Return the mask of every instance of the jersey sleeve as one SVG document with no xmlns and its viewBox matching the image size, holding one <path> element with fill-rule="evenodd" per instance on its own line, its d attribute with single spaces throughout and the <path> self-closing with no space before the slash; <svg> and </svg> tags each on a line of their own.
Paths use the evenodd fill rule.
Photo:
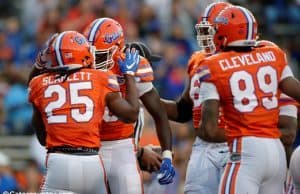
<svg viewBox="0 0 300 194">
<path fill-rule="evenodd" d="M 102 71 L 96 70 L 94 71 L 93 71 L 96 76 L 97 82 L 102 85 L 103 85 L 103 87 L 107 89 L 107 92 L 118 92 L 120 91 L 120 87 L 118 82 L 117 79 L 116 75 L 111 71 Z"/>
<path fill-rule="evenodd" d="M 39 77 L 41 76 L 36 76 L 38 77 L 35 77 L 30 81 L 27 89 L 28 95 L 28 102 L 32 103 L 33 105 L 38 106 L 38 101 L 37 101 L 39 86 L 38 82 L 40 81 Z"/>
<path fill-rule="evenodd" d="M 109 73 L 107 77 L 107 89 L 108 87 L 109 91 L 114 92 L 119 92 L 120 90 L 120 89 L 116 76 L 110 73 Z"/>
<path fill-rule="evenodd" d="M 279 111 L 280 109 L 279 115 L 282 116 L 288 116 L 292 117 L 297 118 L 297 108 L 298 104 L 295 100 L 288 96 L 282 93 L 280 96 L 279 103 Z"/>
<path fill-rule="evenodd" d="M 191 76 L 192 78 L 193 72 L 192 74 L 194 66 L 196 62 L 196 56 L 194 53 L 190 58 L 188 62 L 187 68 L 187 72 L 190 78 Z"/>
<path fill-rule="evenodd" d="M 195 72 L 196 79 L 198 80 L 200 84 L 199 93 L 199 103 L 202 104 L 202 102 L 206 100 L 210 100 L 214 99 L 216 100 L 220 100 L 220 97 L 216 86 L 212 80 L 211 77 L 212 77 L 210 69 L 209 70 L 208 65 L 203 65 L 199 67 L 198 67 Z M 195 78 L 194 79 L 195 81 Z"/>
<path fill-rule="evenodd" d="M 137 83 L 138 82 L 152 82 L 154 79 L 153 70 L 149 62 L 146 58 L 140 56 L 140 62 L 137 71 L 135 75 Z"/>
<path fill-rule="evenodd" d="M 210 100 L 220 100 L 220 97 L 216 87 L 214 83 L 206 82 L 202 82 L 200 86 L 200 91 L 199 89 L 200 96 L 199 98 L 201 104 L 203 101 Z"/>
<path fill-rule="evenodd" d="M 286 65 L 283 70 L 281 76 L 280 81 L 281 81 L 288 77 L 294 77 L 292 72 L 289 66 L 287 65 Z"/>
<path fill-rule="evenodd" d="M 282 116 L 287 116 L 292 117 L 297 119 L 297 106 L 293 105 L 283 105 L 285 106 L 281 106 L 279 110 L 280 110 L 279 115 Z"/>
<path fill-rule="evenodd" d="M 200 64 L 205 58 L 206 57 L 204 53 L 205 52 L 199 51 L 197 52 L 196 52 L 190 57 L 187 68 L 187 72 L 190 78 L 191 77 L 192 77 L 195 72 L 195 71 Z"/>
<path fill-rule="evenodd" d="M 285 52 L 278 47 L 276 47 L 275 50 L 276 56 L 278 63 L 279 66 L 281 66 L 282 72 L 281 71 L 280 81 L 281 81 L 288 77 L 294 77 L 294 76 L 291 69 L 288 65 L 288 62 L 287 57 Z"/>
</svg>

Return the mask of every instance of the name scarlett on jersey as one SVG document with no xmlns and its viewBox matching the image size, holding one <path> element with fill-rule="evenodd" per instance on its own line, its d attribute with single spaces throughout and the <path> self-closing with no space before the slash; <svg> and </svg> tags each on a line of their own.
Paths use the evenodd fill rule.
<svg viewBox="0 0 300 194">
<path fill-rule="evenodd" d="M 272 51 L 268 51 L 266 52 L 261 52 L 246 54 L 241 55 L 229 58 L 229 59 L 218 60 L 220 66 L 223 71 L 227 71 L 225 70 L 236 68 L 247 65 L 252 65 L 259 64 L 265 62 L 272 62 L 276 61 L 276 59 L 275 55 Z"/>
<path fill-rule="evenodd" d="M 58 83 L 62 83 L 64 80 L 69 82 L 76 81 L 86 81 L 91 80 L 91 76 L 92 74 L 88 72 L 77 72 L 70 75 L 65 79 L 66 75 L 59 76 L 58 74 L 55 74 L 47 76 L 42 79 L 42 85 L 49 85 Z"/>
</svg>

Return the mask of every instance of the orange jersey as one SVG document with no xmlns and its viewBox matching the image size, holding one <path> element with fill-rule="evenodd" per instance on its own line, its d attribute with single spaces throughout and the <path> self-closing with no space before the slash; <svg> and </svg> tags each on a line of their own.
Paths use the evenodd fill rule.
<svg viewBox="0 0 300 194">
<path fill-rule="evenodd" d="M 29 100 L 40 112 L 47 132 L 46 147 L 49 148 L 56 146 L 89 147 L 99 147 L 100 144 L 99 129 L 104 112 L 105 102 L 105 97 L 107 93 L 112 92 L 119 91 L 119 87 L 115 75 L 92 69 L 83 69 L 70 75 L 69 75 L 65 81 L 63 76 L 59 77 L 57 75 L 45 73 L 32 79 L 29 85 Z"/>
<path fill-rule="evenodd" d="M 199 102 L 199 95 L 200 81 L 195 77 L 194 79 L 194 76 L 203 63 L 202 63 L 207 56 L 203 51 L 198 51 L 193 54 L 190 59 L 188 65 L 188 73 L 191 80 L 190 87 L 190 91 L 189 93 L 191 98 L 193 102 L 193 124 L 194 128 L 199 128 L 199 126 L 201 118 L 201 106 Z M 225 122 L 224 118 L 223 113 L 220 108 L 220 113 L 218 121 L 218 127 L 224 129 L 225 127 Z"/>
<path fill-rule="evenodd" d="M 219 95 L 219 99 L 224 112 L 224 116 L 228 127 L 225 132 L 230 143 L 233 138 L 244 136 L 251 136 L 275 138 L 279 137 L 280 133 L 277 127 L 278 122 L 279 104 L 279 97 L 280 93 L 278 87 L 280 80 L 292 75 L 288 66 L 284 52 L 277 47 L 268 47 L 255 48 L 252 52 L 238 52 L 230 51 L 217 54 L 206 59 L 198 70 L 199 80 L 210 82 L 214 84 Z"/>
<path fill-rule="evenodd" d="M 207 56 L 204 51 L 196 51 L 198 52 L 194 52 L 190 58 L 188 62 L 187 72 L 190 78 L 194 75 L 194 73 L 197 68 L 201 63 Z"/>
<path fill-rule="evenodd" d="M 106 110 L 104 117 L 101 132 L 101 139 L 107 141 L 127 138 L 134 134 L 134 125 L 131 123 L 125 123 L 121 121 L 115 116 L 110 113 L 107 107 Z M 135 75 L 135 79 L 137 83 L 147 82 L 151 82 L 153 79 L 153 71 L 148 60 L 140 56 L 140 63 L 138 67 L 138 69 Z M 119 69 L 118 64 L 115 64 L 112 70 L 111 71 L 117 76 L 118 82 L 119 83 L 122 95 L 124 97 L 126 93 L 126 87 L 123 75 L 122 74 Z"/>
</svg>

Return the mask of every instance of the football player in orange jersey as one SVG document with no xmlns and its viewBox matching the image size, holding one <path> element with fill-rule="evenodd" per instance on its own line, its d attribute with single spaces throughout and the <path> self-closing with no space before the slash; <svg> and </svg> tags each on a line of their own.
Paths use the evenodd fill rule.
<svg viewBox="0 0 300 194">
<path fill-rule="evenodd" d="M 187 70 L 189 77 L 188 84 L 178 102 L 161 99 L 167 111 L 169 119 L 178 122 L 188 122 L 192 117 L 195 130 L 199 130 L 199 122 L 201 118 L 201 108 L 197 102 L 199 95 L 197 90 L 199 82 L 195 85 L 193 80 L 191 80 L 197 68 L 201 66 L 203 60 L 213 54 L 214 54 L 220 50 L 219 45 L 214 44 L 213 38 L 208 33 L 204 34 L 200 34 L 200 31 L 208 31 L 212 26 L 213 21 L 219 12 L 232 4 L 224 2 L 216 2 L 207 6 L 195 27 L 197 34 L 197 39 L 200 49 L 192 55 L 189 61 Z M 208 194 L 216 194 L 218 190 L 220 178 L 223 172 L 228 156 L 228 147 L 226 142 L 224 139 L 218 140 L 221 138 L 208 139 L 206 135 L 202 133 L 199 133 L 194 142 L 187 169 L 184 191 L 185 194 L 203 193 Z M 220 115 L 219 127 L 224 128 L 225 123 L 222 115 Z M 223 130 L 219 130 L 222 138 L 224 135 Z"/>
<path fill-rule="evenodd" d="M 284 52 L 279 47 L 255 47 L 257 31 L 257 24 L 255 19 L 251 12 L 245 8 L 238 6 L 233 6 L 225 9 L 214 20 L 216 27 L 215 31 L 210 32 L 221 44 L 222 52 L 207 58 L 203 62 L 204 66 L 197 70 L 196 79 L 201 81 L 199 88 L 199 102 L 202 106 L 202 116 L 200 128 L 212 138 L 218 134 L 218 125 L 219 107 L 221 106 L 224 112 L 224 116 L 227 126 L 225 129 L 226 136 L 230 149 L 230 157 L 221 180 L 219 191 L 220 194 L 248 193 L 257 194 L 282 193 L 286 174 L 286 162 L 284 148 L 279 138 L 281 134 L 278 129 L 279 99 L 280 93 L 279 89 L 299 102 L 300 100 L 300 82 L 294 78 L 292 72 L 288 66 Z"/>
<path fill-rule="evenodd" d="M 300 162 L 300 147 L 298 144 L 298 146 L 294 151 L 292 154 L 289 167 L 289 171 L 291 176 L 290 187 L 287 188 L 286 193 L 287 194 L 300 194 L 300 172 L 299 168 Z M 298 104 L 298 130 L 300 127 L 300 104 Z"/>
<path fill-rule="evenodd" d="M 65 31 L 56 36 L 48 48 L 48 56 L 52 59 L 42 74 L 33 78 L 29 83 L 29 100 L 33 105 L 34 112 L 33 114 L 32 123 L 37 132 L 38 138 L 41 144 L 46 146 L 48 152 L 46 165 L 47 171 L 45 182 L 42 187 L 42 192 L 50 192 L 57 193 L 61 192 L 84 193 L 88 193 L 92 194 L 97 193 L 108 194 L 108 189 L 106 186 L 107 181 L 101 157 L 98 154 L 100 143 L 100 138 L 99 127 L 101 128 L 102 120 L 104 113 L 104 107 L 108 106 L 113 113 L 127 122 L 135 122 L 137 118 L 139 109 L 138 96 L 135 85 L 135 81 L 132 75 L 136 71 L 139 60 L 138 52 L 127 50 L 125 60 L 119 60 L 120 71 L 124 74 L 124 77 L 127 88 L 125 100 L 119 94 L 119 86 L 114 75 L 108 72 L 102 72 L 95 69 L 94 62 L 94 50 L 83 35 L 74 31 Z"/>
<path fill-rule="evenodd" d="M 298 146 L 294 151 L 292 154 L 290 164 L 290 171 L 293 182 L 294 188 L 295 190 L 295 194 L 300 194 L 300 167 L 299 169 L 300 163 L 300 146 Z M 289 194 L 294 194 L 292 193 L 286 193 Z"/>
<path fill-rule="evenodd" d="M 137 166 L 136 153 L 136 146 L 133 141 L 134 133 L 134 126 L 120 121 L 118 117 L 111 113 L 109 109 L 106 110 L 101 131 L 101 138 L 103 146 L 99 153 L 103 158 L 104 164 L 108 177 L 109 185 L 112 193 L 119 194 L 141 194 L 143 191 L 139 167 Z M 157 132 L 163 152 L 162 154 L 163 158 L 161 167 L 157 177 L 160 184 L 168 184 L 172 182 L 175 172 L 172 162 L 172 151 L 171 132 L 166 113 L 162 108 L 159 102 L 159 96 L 152 84 L 153 76 L 153 71 L 148 61 L 144 58 L 140 56 L 141 60 L 135 75 L 137 82 L 137 87 L 140 99 L 155 121 Z M 124 36 L 122 27 L 118 22 L 110 18 L 99 18 L 92 22 L 87 28 L 84 33 L 90 43 L 96 47 L 96 69 L 111 70 L 117 77 L 121 88 L 122 96 L 125 96 L 126 87 L 124 84 L 124 78 L 122 72 L 119 71 L 118 64 L 116 57 L 124 55 L 122 51 L 124 47 Z"/>
<path fill-rule="evenodd" d="M 297 129 L 297 102 L 288 96 L 282 93 L 280 96 L 279 103 L 279 115 L 278 126 L 282 134 L 281 135 L 281 140 L 285 148 L 287 163 L 287 164 L 289 168 L 290 158 L 293 151 L 293 145 L 296 137 Z M 292 194 L 293 187 L 293 183 L 291 181 L 292 179 L 290 175 L 289 169 L 287 169 L 287 175 L 285 183 L 285 188 L 286 194 Z M 278 47 L 276 44 L 270 41 L 266 40 L 260 40 L 256 42 L 256 47 L 262 47 L 267 46 L 274 47 Z"/>
<path fill-rule="evenodd" d="M 139 145 L 140 138 L 142 134 L 142 129 L 144 125 L 144 121 L 143 114 L 139 114 L 139 118 L 137 122 L 136 123 L 134 131 L 135 131 L 135 143 L 137 147 L 138 151 L 137 152 L 138 160 L 141 170 L 147 171 L 147 172 L 151 173 L 154 171 L 158 171 L 156 170 L 160 168 L 162 158 L 161 157 L 161 147 L 159 146 L 148 145 L 142 146 Z M 158 55 L 153 54 L 149 47 L 143 43 L 141 42 L 130 42 L 125 45 L 125 49 L 128 48 L 132 49 L 134 48 L 138 51 L 139 51 L 140 56 L 141 56 L 148 60 L 151 66 L 152 66 L 152 62 L 156 62 L 160 61 L 162 57 Z"/>
</svg>

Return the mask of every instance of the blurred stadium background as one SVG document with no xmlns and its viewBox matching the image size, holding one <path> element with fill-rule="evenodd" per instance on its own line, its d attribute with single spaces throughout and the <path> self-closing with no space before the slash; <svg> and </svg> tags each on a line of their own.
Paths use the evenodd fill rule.
<svg viewBox="0 0 300 194">
<path fill-rule="evenodd" d="M 38 192 L 44 170 L 44 161 L 45 151 L 39 146 L 31 126 L 31 106 L 27 102 L 27 90 L 26 85 L 28 73 L 33 64 L 38 51 L 42 48 L 45 41 L 50 34 L 66 30 L 75 30 L 82 32 L 85 26 L 97 17 L 111 17 L 120 22 L 124 29 L 127 42 L 134 41 L 144 41 L 154 52 L 164 57 L 161 62 L 153 64 L 155 75 L 154 84 L 163 98 L 176 99 L 181 93 L 184 87 L 186 78 L 185 70 L 188 59 L 192 52 L 198 49 L 195 37 L 194 26 L 199 15 L 212 0 L 63 0 L 0 0 L 0 119 L 0 193 L 6 190 L 14 190 L 26 192 Z M 300 72 L 300 0 L 233 0 L 229 2 L 247 7 L 253 12 L 258 22 L 260 38 L 273 41 L 282 47 L 286 52 L 295 76 L 299 78 Z M 182 193 L 186 166 L 194 137 L 193 130 L 191 124 L 177 124 L 172 122 L 174 142 L 175 163 L 177 171 L 176 181 L 171 185 L 163 187 L 158 186 L 151 175 L 144 174 L 146 194 L 155 193 L 177 194 Z M 146 115 L 146 124 L 141 142 L 143 144 L 158 144 L 152 120 Z"/>
</svg>

